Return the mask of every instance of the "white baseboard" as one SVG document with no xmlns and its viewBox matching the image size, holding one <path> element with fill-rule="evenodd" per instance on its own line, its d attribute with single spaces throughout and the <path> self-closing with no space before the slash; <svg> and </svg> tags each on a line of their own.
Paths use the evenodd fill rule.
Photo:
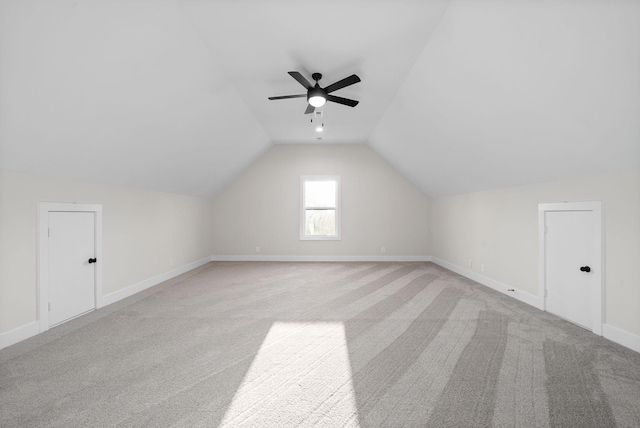
<svg viewBox="0 0 640 428">
<path fill-rule="evenodd" d="M 537 297 L 481 275 L 435 257 L 427 256 L 296 256 L 236 255 L 234 256 L 213 256 L 205 258 L 133 285 L 126 288 L 102 297 L 99 308 L 111 304 L 201 266 L 211 261 L 279 261 L 302 262 L 345 262 L 354 261 L 358 262 L 377 261 L 402 262 L 432 262 L 438 265 L 537 308 L 541 309 L 541 300 Z M 34 321 L 25 325 L 0 334 L 0 350 L 34 336 L 40 333 L 39 322 Z M 640 336 L 628 332 L 607 324 L 603 324 L 603 337 L 637 352 L 640 352 Z"/>
<path fill-rule="evenodd" d="M 116 302 L 144 290 L 201 266 L 211 261 L 210 256 L 175 269 L 165 273 L 135 284 L 113 293 L 98 298 L 97 307 L 100 308 Z M 0 350 L 27 339 L 40 333 L 40 324 L 37 320 L 13 330 L 0 334 Z"/>
<path fill-rule="evenodd" d="M 636 335 L 607 324 L 603 324 L 602 332 L 604 337 L 612 341 L 635 351 L 640 353 L 640 336 Z"/>
<path fill-rule="evenodd" d="M 38 321 L 34 321 L 32 322 L 4 333 L 0 334 L 0 349 L 2 349 L 27 339 L 36 335 L 40 333 L 40 327 Z"/>
<path fill-rule="evenodd" d="M 499 282 L 440 259 L 432 257 L 432 262 L 436 264 L 495 290 L 501 292 L 541 310 L 544 310 L 542 306 L 542 299 Z M 602 329 L 602 336 L 607 339 L 626 347 L 640 353 L 640 336 L 628 332 L 610 325 L 603 324 Z"/>
<path fill-rule="evenodd" d="M 432 257 L 432 262 L 438 265 L 479 283 L 492 289 L 502 293 L 542 310 L 542 300 L 538 297 L 517 289 L 513 287 L 466 269 L 435 257 Z"/>
<path fill-rule="evenodd" d="M 371 255 L 367 256 L 307 256 L 285 255 L 211 255 L 211 261 L 257 261 L 280 262 L 427 262 L 431 261 L 431 256 L 375 256 Z"/>
<path fill-rule="evenodd" d="M 207 257 L 191 263 L 140 282 L 104 296 L 98 301 L 98 308 L 106 306 L 133 295 L 189 271 L 210 262 L 210 257 Z"/>
</svg>

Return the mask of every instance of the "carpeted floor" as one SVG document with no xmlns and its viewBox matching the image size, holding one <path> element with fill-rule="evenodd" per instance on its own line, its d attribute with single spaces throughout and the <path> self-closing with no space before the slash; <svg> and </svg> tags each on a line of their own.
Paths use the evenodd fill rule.
<svg viewBox="0 0 640 428">
<path fill-rule="evenodd" d="M 151 289 L 84 316 L 0 352 L 0 427 L 168 427 L 486 427 L 640 427 L 640 355 L 569 323 L 486 288 L 430 263 L 224 263 L 211 263 Z"/>
</svg>

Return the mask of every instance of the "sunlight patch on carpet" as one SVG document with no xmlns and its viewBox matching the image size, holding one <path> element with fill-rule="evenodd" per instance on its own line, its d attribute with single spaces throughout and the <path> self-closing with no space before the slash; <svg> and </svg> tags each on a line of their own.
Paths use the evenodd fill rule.
<svg viewBox="0 0 640 428">
<path fill-rule="evenodd" d="M 227 411 L 220 427 L 309 427 L 314 426 L 359 427 L 357 411 L 344 327 L 342 323 L 294 323 L 276 322 L 272 326 Z"/>
</svg>

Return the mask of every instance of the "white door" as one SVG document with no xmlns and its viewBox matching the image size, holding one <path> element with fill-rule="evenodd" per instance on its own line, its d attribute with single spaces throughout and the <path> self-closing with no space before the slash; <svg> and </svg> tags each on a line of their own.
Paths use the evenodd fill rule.
<svg viewBox="0 0 640 428">
<path fill-rule="evenodd" d="M 594 308 L 601 304 L 598 294 L 601 288 L 600 255 L 600 241 L 599 212 L 587 211 L 545 211 L 545 260 L 546 310 L 590 330 L 594 330 Z"/>
<path fill-rule="evenodd" d="M 54 326 L 91 310 L 95 309 L 95 212 L 49 212 L 49 237 L 48 241 L 49 261 L 49 325 Z"/>
</svg>

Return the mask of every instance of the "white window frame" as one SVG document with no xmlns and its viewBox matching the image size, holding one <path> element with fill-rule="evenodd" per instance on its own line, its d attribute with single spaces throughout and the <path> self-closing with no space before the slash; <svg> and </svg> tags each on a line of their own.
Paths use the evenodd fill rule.
<svg viewBox="0 0 640 428">
<path fill-rule="evenodd" d="M 340 176 L 336 175 L 302 175 L 300 178 L 300 240 L 341 240 L 341 187 Z M 336 181 L 335 228 L 335 235 L 306 235 L 305 223 L 306 219 L 305 192 L 305 182 L 310 181 Z"/>
</svg>

